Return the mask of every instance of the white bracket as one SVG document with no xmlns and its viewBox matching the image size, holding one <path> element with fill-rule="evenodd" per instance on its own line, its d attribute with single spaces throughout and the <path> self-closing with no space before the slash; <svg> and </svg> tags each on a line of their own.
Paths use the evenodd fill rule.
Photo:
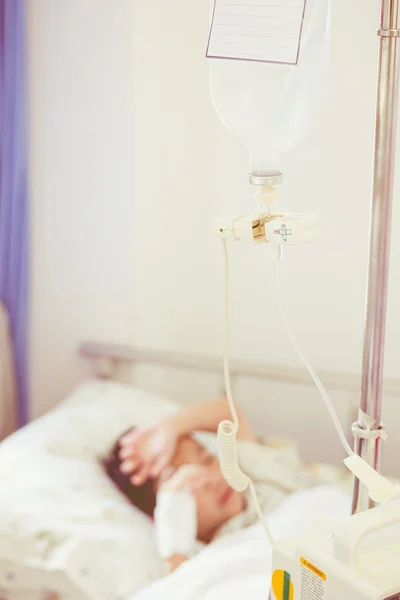
<svg viewBox="0 0 400 600">
<path fill-rule="evenodd" d="M 212 222 L 216 236 L 222 239 L 232 239 L 236 241 L 259 243 L 264 242 L 280 245 L 295 245 L 311 241 L 317 237 L 318 231 L 318 226 L 316 214 L 286 213 L 272 215 L 266 212 L 255 212 L 255 213 L 233 216 L 222 217 Z"/>
</svg>

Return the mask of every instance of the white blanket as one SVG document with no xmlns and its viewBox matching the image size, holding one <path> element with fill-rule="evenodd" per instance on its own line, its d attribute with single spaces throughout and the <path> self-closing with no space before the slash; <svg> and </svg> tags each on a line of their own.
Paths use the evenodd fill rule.
<svg viewBox="0 0 400 600">
<path fill-rule="evenodd" d="M 219 600 L 226 597 L 232 600 L 242 600 L 249 597 L 253 600 L 267 600 L 269 592 L 271 573 L 271 549 L 261 526 L 256 525 L 212 544 L 200 554 L 186 563 L 170 576 L 160 580 L 135 596 L 133 600 Z M 332 487 L 328 486 L 294 494 L 277 510 L 269 518 L 269 525 L 275 539 L 293 536 L 309 529 L 314 518 L 318 516 L 326 516 L 340 519 L 349 515 L 350 499 L 346 494 Z"/>
</svg>

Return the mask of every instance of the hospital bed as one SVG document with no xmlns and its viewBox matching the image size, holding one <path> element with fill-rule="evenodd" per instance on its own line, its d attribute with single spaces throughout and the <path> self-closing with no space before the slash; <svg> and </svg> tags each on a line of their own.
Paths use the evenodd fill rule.
<svg viewBox="0 0 400 600">
<path fill-rule="evenodd" d="M 11 345 L 10 341 L 11 339 L 8 314 L 6 309 L 2 302 L 0 302 L 0 441 L 15 429 L 16 421 L 16 410 L 15 403 L 16 399 L 15 390 L 15 380 L 12 359 Z"/>
<path fill-rule="evenodd" d="M 231 593 L 232 572 L 235 572 L 235 591 L 251 586 L 262 598 L 269 584 L 270 548 L 258 525 L 210 547 L 175 574 L 147 587 L 163 574 L 163 566 L 158 558 L 150 520 L 127 502 L 106 477 L 99 460 L 130 423 L 150 423 L 177 409 L 178 405 L 158 394 L 115 380 L 135 362 L 174 370 L 175 376 L 185 371 L 185 381 L 193 374 L 216 375 L 217 364 L 213 360 L 152 352 L 112 345 L 84 344 L 80 353 L 92 360 L 97 376 L 80 385 L 58 407 L 8 438 L 0 446 L 0 598 L 8 600 L 105 600 L 144 599 L 214 598 L 218 593 Z M 276 537 L 306 529 L 317 507 L 334 516 L 343 516 L 349 513 L 350 496 L 336 485 L 335 477 L 327 468 L 327 480 L 333 487 L 304 492 L 289 500 L 270 517 L 269 523 Z M 241 376 L 262 379 L 261 366 L 234 360 L 233 371 L 238 382 Z M 212 448 L 215 442 L 214 436 L 204 434 L 202 442 Z M 265 368 L 267 379 L 273 376 L 274 369 Z"/>
<path fill-rule="evenodd" d="M 0 597 L 10 600 L 40 600 L 47 598 L 107 600 L 113 598 L 127 598 L 164 573 L 157 555 L 151 522 L 124 499 L 105 476 L 99 460 L 129 423 L 137 422 L 148 423 L 174 410 L 176 406 L 163 398 L 114 381 L 91 380 L 82 385 L 57 408 L 4 441 L 0 448 Z M 260 539 L 260 546 L 267 550 L 264 539 Z M 188 577 L 191 582 L 197 582 L 195 574 Z M 217 569 L 213 576 L 219 578 Z M 259 531 L 255 528 L 256 539 Z"/>
</svg>

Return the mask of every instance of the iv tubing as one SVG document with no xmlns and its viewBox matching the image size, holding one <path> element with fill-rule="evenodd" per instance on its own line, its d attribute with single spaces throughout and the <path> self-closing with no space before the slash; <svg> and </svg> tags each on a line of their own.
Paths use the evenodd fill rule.
<svg viewBox="0 0 400 600">
<path fill-rule="evenodd" d="M 224 374 L 226 393 L 229 406 L 236 433 L 237 433 L 239 426 L 239 421 L 232 395 L 230 375 L 229 364 L 229 289 L 229 262 L 226 242 L 224 239 L 222 243 L 224 254 L 225 278 L 225 312 L 224 335 Z"/>
<path fill-rule="evenodd" d="M 276 279 L 277 305 L 282 319 L 289 337 L 303 364 L 310 374 L 328 410 L 345 451 L 351 457 L 354 453 L 346 438 L 338 417 L 327 392 L 312 365 L 306 356 L 298 340 L 295 335 L 291 325 L 283 309 L 282 296 L 279 273 L 279 261 L 276 264 Z"/>
<path fill-rule="evenodd" d="M 238 416 L 232 395 L 230 375 L 229 364 L 229 262 L 226 242 L 224 239 L 222 242 L 224 254 L 225 278 L 225 311 L 224 334 L 224 373 L 226 392 L 228 402 L 235 430 L 235 437 L 239 427 L 239 421 Z M 249 487 L 253 503 L 258 517 L 263 527 L 271 546 L 273 545 L 273 538 L 259 504 L 254 484 L 252 480 L 249 478 Z"/>
</svg>

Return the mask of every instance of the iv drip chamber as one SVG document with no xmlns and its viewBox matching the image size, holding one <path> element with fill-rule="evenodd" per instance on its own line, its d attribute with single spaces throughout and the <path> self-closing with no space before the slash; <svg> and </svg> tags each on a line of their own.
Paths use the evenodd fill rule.
<svg viewBox="0 0 400 600">
<path fill-rule="evenodd" d="M 307 0 L 298 63 L 293 65 L 237 60 L 209 59 L 211 97 L 217 113 L 224 124 L 249 150 L 249 168 L 250 182 L 260 185 L 274 185 L 280 183 L 281 173 L 281 153 L 293 149 L 309 131 L 321 101 L 329 60 L 329 44 L 331 0 Z M 209 0 L 212 15 L 215 0 Z"/>
</svg>

